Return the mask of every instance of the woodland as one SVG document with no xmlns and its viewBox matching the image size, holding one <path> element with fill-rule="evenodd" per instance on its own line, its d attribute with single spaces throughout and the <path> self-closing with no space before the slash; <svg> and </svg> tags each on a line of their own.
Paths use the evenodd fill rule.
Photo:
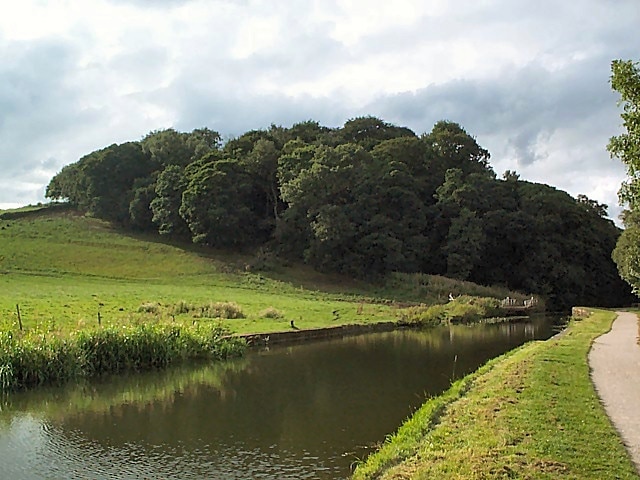
<svg viewBox="0 0 640 480">
<path fill-rule="evenodd" d="M 45 195 L 128 229 L 154 233 L 211 247 L 252 252 L 269 261 L 304 262 L 319 270 L 375 281 L 392 272 L 437 274 L 487 285 L 499 285 L 545 298 L 548 308 L 561 310 L 576 305 L 620 306 L 634 301 L 630 286 L 621 279 L 611 256 L 622 231 L 607 217 L 607 207 L 583 195 L 574 197 L 551 186 L 522 180 L 514 170 L 497 177 L 489 162 L 491 154 L 457 123 L 439 120 L 428 133 L 419 134 L 371 116 L 348 120 L 341 128 L 329 128 L 310 120 L 287 127 L 272 125 L 267 129 L 253 130 L 224 142 L 220 134 L 205 127 L 184 133 L 171 129 L 150 132 L 142 140 L 112 145 L 90 153 L 65 167 L 50 180 Z"/>
</svg>

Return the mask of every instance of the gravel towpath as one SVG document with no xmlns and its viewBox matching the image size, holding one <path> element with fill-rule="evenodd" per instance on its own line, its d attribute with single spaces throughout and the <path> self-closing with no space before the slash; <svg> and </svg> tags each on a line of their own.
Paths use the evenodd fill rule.
<svg viewBox="0 0 640 480">
<path fill-rule="evenodd" d="M 640 473 L 640 345 L 638 345 L 638 321 L 636 315 L 628 312 L 618 312 L 618 317 L 614 322 L 611 331 L 596 339 L 589 353 L 589 363 L 591 370 L 591 377 L 600 398 L 610 419 L 620 434 L 622 439 L 630 454 L 638 472 Z"/>
</svg>

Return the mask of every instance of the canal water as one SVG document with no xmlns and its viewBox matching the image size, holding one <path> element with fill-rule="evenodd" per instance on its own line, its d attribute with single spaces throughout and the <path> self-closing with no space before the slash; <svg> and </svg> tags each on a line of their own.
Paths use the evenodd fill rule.
<svg viewBox="0 0 640 480">
<path fill-rule="evenodd" d="M 409 330 L 368 334 L 251 352 L 242 359 L 224 363 L 117 377 L 57 388 L 5 395 L 0 402 L 0 477 L 10 479 L 333 479 L 348 478 L 353 465 L 372 451 L 428 398 L 447 389 L 452 380 L 472 371 L 489 359 L 530 340 L 547 338 L 554 333 L 552 321 L 542 317 L 523 323 L 443 327 L 421 331 Z"/>
</svg>

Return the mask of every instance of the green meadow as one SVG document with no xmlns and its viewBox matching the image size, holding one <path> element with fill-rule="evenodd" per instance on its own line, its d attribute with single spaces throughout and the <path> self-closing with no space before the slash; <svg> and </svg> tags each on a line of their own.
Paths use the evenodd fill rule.
<svg viewBox="0 0 640 480">
<path fill-rule="evenodd" d="M 97 324 L 99 312 L 102 323 L 173 321 L 180 323 L 198 321 L 189 310 L 179 306 L 190 305 L 196 307 L 217 303 L 236 303 L 242 317 L 223 321 L 233 332 L 251 332 L 289 328 L 291 319 L 304 328 L 322 326 L 336 317 L 341 321 L 352 322 L 358 318 L 358 304 L 344 301 L 342 294 L 325 293 L 243 271 L 245 263 L 251 259 L 237 254 L 209 253 L 186 247 L 162 243 L 158 240 L 124 235 L 103 221 L 66 212 L 62 214 L 38 216 L 2 222 L 4 229 L 0 231 L 0 313 L 3 328 L 15 328 L 18 323 L 18 304 L 24 328 L 67 331 Z M 390 306 L 368 305 L 359 309 L 362 323 L 392 316 Z"/>
<path fill-rule="evenodd" d="M 394 321 L 430 325 L 451 321 L 474 321 L 487 314 L 504 297 L 526 298 L 507 289 L 485 287 L 435 276 L 394 274 L 373 284 L 334 275 L 323 275 L 303 265 L 279 264 L 264 251 L 242 253 L 208 249 L 188 243 L 174 243 L 156 235 L 137 235 L 59 205 L 42 207 L 0 212 L 0 388 L 4 390 L 29 387 L 116 372 L 145 370 L 196 359 L 222 359 L 242 354 L 244 341 L 229 334 L 266 333 L 302 329 Z M 459 298 L 445 307 L 451 294 Z"/>
<path fill-rule="evenodd" d="M 44 208 L 19 218 L 7 219 L 0 215 L 0 329 L 18 329 L 18 304 L 24 330 L 68 331 L 98 325 L 98 313 L 102 324 L 165 322 L 188 324 L 216 319 L 232 332 L 247 333 L 290 330 L 291 319 L 298 328 L 314 328 L 353 323 L 363 324 L 398 319 L 398 307 L 408 303 L 445 303 L 449 294 L 499 297 L 519 295 L 504 289 L 494 289 L 427 275 L 392 275 L 383 282 L 369 284 L 334 275 L 322 275 L 305 266 L 262 266 L 262 271 L 252 271 L 260 255 L 209 250 L 189 244 L 170 243 L 157 236 L 138 236 L 121 231 L 104 221 L 83 216 L 71 210 Z M 237 312 L 228 318 L 209 316 L 206 310 L 216 304 L 228 304 Z"/>
</svg>

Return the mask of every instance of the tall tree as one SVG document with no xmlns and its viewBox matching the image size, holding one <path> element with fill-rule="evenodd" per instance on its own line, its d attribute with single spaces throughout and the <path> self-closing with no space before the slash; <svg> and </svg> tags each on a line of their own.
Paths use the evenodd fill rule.
<svg viewBox="0 0 640 480">
<path fill-rule="evenodd" d="M 155 189 L 155 174 L 147 177 L 136 179 L 132 188 L 133 196 L 129 205 L 130 223 L 131 227 L 138 230 L 154 230 L 154 225 L 152 220 L 153 214 L 150 205 L 156 196 Z"/>
<path fill-rule="evenodd" d="M 191 165 L 186 172 L 188 182 L 183 193 L 179 214 L 184 218 L 192 233 L 193 242 L 218 247 L 242 247 L 256 243 L 261 243 L 265 241 L 258 227 L 259 223 L 256 214 L 251 208 L 250 196 L 252 189 L 250 177 L 240 163 L 233 159 L 225 159 L 209 162 L 204 159 Z"/>
<path fill-rule="evenodd" d="M 637 268 L 640 264 L 640 249 L 637 244 L 640 237 L 640 223 L 638 219 L 640 212 L 640 73 L 639 64 L 631 61 L 615 60 L 612 64 L 611 86 L 620 94 L 620 103 L 624 109 L 621 115 L 626 132 L 611 138 L 607 147 L 613 157 L 617 157 L 626 165 L 628 178 L 622 185 L 619 192 L 620 202 L 628 204 L 630 211 L 622 217 L 626 228 L 619 239 L 613 257 L 618 266 L 619 273 L 632 287 L 636 294 L 640 294 L 640 272 Z"/>
<path fill-rule="evenodd" d="M 354 143 L 359 145 L 368 150 L 370 150 L 383 141 L 400 137 L 416 137 L 415 133 L 408 128 L 395 126 L 371 115 L 366 117 L 358 117 L 347 121 L 339 132 L 340 136 L 344 139 L 344 143 Z"/>
<path fill-rule="evenodd" d="M 169 165 L 161 171 L 155 183 L 154 190 L 155 196 L 150 203 L 150 208 L 152 212 L 152 221 L 156 226 L 160 235 L 169 235 L 179 237 L 188 236 L 190 232 L 187 224 L 181 216 L 179 212 L 182 201 L 182 195 L 186 185 L 186 179 L 183 168 L 178 165 Z"/>
<path fill-rule="evenodd" d="M 634 210 L 640 208 L 640 73 L 639 64 L 631 61 L 615 60 L 612 64 L 611 86 L 619 93 L 621 98 L 619 102 L 623 108 L 621 115 L 626 132 L 611 138 L 608 145 L 608 149 L 612 156 L 619 158 L 627 166 L 627 174 L 629 178 L 624 182 L 620 191 L 620 197 L 623 202 L 629 203 L 630 208 Z"/>
<path fill-rule="evenodd" d="M 134 191 L 138 186 L 135 182 L 150 176 L 158 167 L 148 154 L 144 152 L 138 142 L 128 142 L 120 145 L 115 144 L 88 154 L 75 163 L 66 167 L 51 181 L 47 194 L 51 199 L 68 198 L 71 203 L 98 217 L 119 222 L 124 224 L 130 221 L 130 204 L 134 197 Z"/>
<path fill-rule="evenodd" d="M 495 174 L 489 164 L 490 155 L 488 151 L 479 145 L 475 139 L 470 135 L 458 123 L 447 121 L 438 121 L 430 133 L 422 137 L 433 152 L 432 168 L 433 174 L 438 176 L 442 183 L 446 171 L 452 168 L 460 169 L 465 176 L 472 173 L 481 173 L 495 179 Z"/>
</svg>

